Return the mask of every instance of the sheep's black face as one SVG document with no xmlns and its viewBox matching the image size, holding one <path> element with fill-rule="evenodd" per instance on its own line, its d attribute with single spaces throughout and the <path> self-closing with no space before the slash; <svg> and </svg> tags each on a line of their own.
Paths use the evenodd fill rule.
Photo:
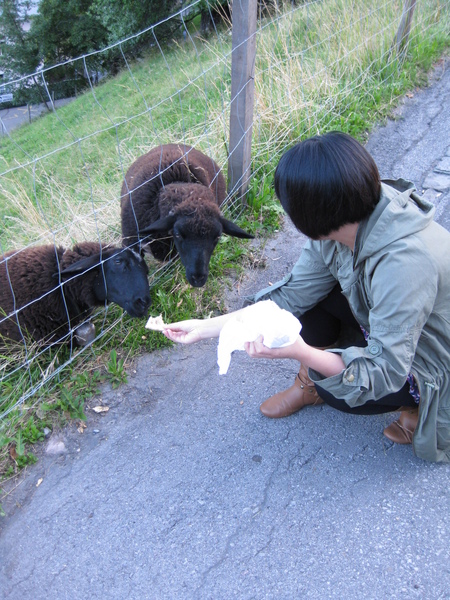
<svg viewBox="0 0 450 600">
<path fill-rule="evenodd" d="M 187 205 L 181 204 L 178 210 L 173 210 L 166 216 L 161 218 L 139 231 L 139 235 L 145 237 L 155 235 L 167 237 L 172 236 L 175 248 L 185 269 L 188 282 L 195 287 L 201 287 L 206 283 L 208 276 L 210 259 L 222 233 L 235 237 L 251 239 L 253 235 L 243 230 L 233 222 L 226 219 L 221 215 L 216 205 L 202 204 L 196 207 L 194 203 Z M 157 253 L 150 246 L 150 250 L 158 260 L 165 260 Z M 188 184 L 192 187 L 202 187 L 197 184 Z M 167 185 L 166 192 L 171 187 Z"/>
<path fill-rule="evenodd" d="M 222 227 L 219 221 L 210 225 L 207 231 L 201 233 L 194 231 L 188 220 L 179 219 L 174 225 L 172 234 L 175 246 L 185 270 L 187 281 L 194 287 L 200 287 L 204 286 L 207 280 L 209 272 L 209 263 L 213 252 L 219 240 L 222 233 Z"/>
<path fill-rule="evenodd" d="M 122 249 L 114 252 L 111 256 L 107 257 L 104 263 L 104 277 L 99 277 L 99 287 L 97 291 L 97 295 L 99 299 L 117 303 L 120 306 L 132 317 L 142 317 L 146 315 L 150 306 L 151 302 L 148 279 L 148 268 L 144 260 L 140 255 L 129 249 Z"/>
</svg>

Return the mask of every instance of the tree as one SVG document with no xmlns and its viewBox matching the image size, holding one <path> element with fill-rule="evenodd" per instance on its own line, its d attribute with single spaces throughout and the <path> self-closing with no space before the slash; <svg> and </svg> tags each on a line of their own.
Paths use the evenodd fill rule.
<svg viewBox="0 0 450 600">
<path fill-rule="evenodd" d="M 38 12 L 32 23 L 31 32 L 39 48 L 39 54 L 44 66 L 48 66 L 72 59 L 102 48 L 106 44 L 107 36 L 107 31 L 100 21 L 91 11 L 93 0 L 41 0 Z"/>
<path fill-rule="evenodd" d="M 181 7 L 181 0 L 93 0 L 92 12 L 99 18 L 101 22 L 108 32 L 108 42 L 112 44 L 150 27 L 170 15 Z M 151 32 L 147 35 L 140 36 L 135 41 L 135 46 L 142 46 L 152 40 L 153 36 Z M 163 31 L 165 36 L 173 28 L 169 23 L 157 31 Z"/>
<path fill-rule="evenodd" d="M 42 69 L 44 73 L 45 83 L 43 77 L 36 77 L 33 86 L 23 82 L 20 87 L 15 89 L 15 100 L 19 101 L 47 101 L 49 91 L 54 98 L 67 97 L 89 83 L 92 74 L 99 71 L 114 72 L 120 62 L 120 50 L 125 50 L 135 55 L 156 40 L 151 26 L 163 21 L 155 30 L 156 39 L 160 43 L 181 33 L 181 18 L 163 20 L 180 9 L 188 0 L 40 0 L 37 14 L 30 17 L 30 10 L 37 2 L 32 0 L 4 0 L 0 12 L 0 39 L 4 38 L 3 56 L 0 55 L 0 66 L 9 80 L 35 73 Z M 202 10 L 202 3 L 184 15 L 183 19 L 186 23 Z M 120 47 L 114 47 L 106 52 L 95 52 L 127 38 L 131 38 Z M 81 55 L 90 55 L 86 61 L 75 61 Z M 224 1 L 216 0 L 218 5 Z M 143 35 L 135 36 L 142 31 Z M 213 3 L 213 11 L 217 9 Z"/>
<path fill-rule="evenodd" d="M 77 63 L 75 59 L 83 55 L 89 54 L 105 46 L 107 38 L 107 31 L 96 16 L 91 13 L 92 0 L 41 0 L 37 14 L 33 20 L 30 33 L 37 47 L 42 67 L 46 69 L 45 74 L 46 83 L 54 98 L 66 97 L 74 94 L 80 89 L 88 85 L 90 77 L 101 68 L 101 55 L 95 55 L 89 59 L 88 73 L 81 61 Z"/>
<path fill-rule="evenodd" d="M 3 0 L 0 15 L 0 36 L 3 42 L 0 57 L 0 70 L 3 71 L 5 80 L 12 80 L 22 75 L 34 72 L 38 66 L 40 61 L 37 46 L 29 30 L 30 16 L 30 12 L 32 5 L 31 0 Z"/>
<path fill-rule="evenodd" d="M 107 31 L 96 16 L 90 12 L 92 0 L 40 0 L 37 15 L 29 15 L 33 4 L 30 0 L 4 0 L 0 17 L 0 28 L 4 42 L 0 64 L 6 80 L 13 80 L 25 75 L 33 75 L 40 68 L 45 69 L 46 91 L 42 78 L 37 76 L 33 77 L 33 86 L 29 81 L 24 81 L 14 87 L 14 102 L 48 101 L 48 90 L 55 98 L 68 96 L 87 84 L 90 73 L 85 73 L 83 68 L 68 61 L 102 48 L 107 42 Z M 90 60 L 90 72 L 99 67 L 99 59 Z M 67 63 L 58 67 L 50 68 L 60 63 Z"/>
</svg>

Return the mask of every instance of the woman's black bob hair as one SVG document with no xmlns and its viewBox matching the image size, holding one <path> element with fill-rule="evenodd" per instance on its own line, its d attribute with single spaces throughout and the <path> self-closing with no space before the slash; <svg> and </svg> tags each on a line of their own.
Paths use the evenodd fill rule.
<svg viewBox="0 0 450 600">
<path fill-rule="evenodd" d="M 291 148 L 281 157 L 275 172 L 275 191 L 284 209 L 298 230 L 313 240 L 324 237 L 346 224 L 359 222 L 368 216 L 374 209 L 380 199 L 381 185 L 378 169 L 372 157 L 359 142 L 347 134 L 340 132 L 331 132 L 308 139 Z"/>
</svg>

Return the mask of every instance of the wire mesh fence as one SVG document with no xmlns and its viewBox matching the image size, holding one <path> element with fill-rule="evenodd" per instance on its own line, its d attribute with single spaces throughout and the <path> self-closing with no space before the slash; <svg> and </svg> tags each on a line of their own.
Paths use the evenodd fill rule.
<svg viewBox="0 0 450 600">
<path fill-rule="evenodd" d="M 0 111 L 0 286 L 9 293 L 10 303 L 0 307 L 0 328 L 11 322 L 20 333 L 14 343 L 0 341 L 0 420 L 56 379 L 75 356 L 79 362 L 89 361 L 114 332 L 127 330 L 121 309 L 105 301 L 93 314 L 97 333 L 87 346 L 76 346 L 76 328 L 92 318 L 88 315 L 73 325 L 67 298 L 68 282 L 61 279 L 57 248 L 69 250 L 81 242 L 95 242 L 100 248 L 99 264 L 103 279 L 108 260 L 101 249 L 121 246 L 120 201 L 121 187 L 126 171 L 137 157 L 165 143 L 189 144 L 215 160 L 225 175 L 230 159 L 231 62 L 236 48 L 232 43 L 232 25 L 225 10 L 220 20 L 209 8 L 208 32 L 200 28 L 200 21 L 187 18 L 201 5 L 199 0 L 163 21 L 102 50 L 0 85 L 0 97 L 37 98 L 45 111 L 40 117 L 22 125 L 14 128 L 14 107 Z M 406 5 L 401 1 L 385 0 L 375 4 L 367 0 L 318 0 L 309 2 L 258 4 L 258 20 L 254 39 L 256 51 L 251 71 L 254 88 L 253 117 L 245 133 L 251 136 L 251 182 L 270 178 L 282 151 L 300 139 L 331 129 L 343 129 L 351 133 L 362 133 L 382 106 L 389 105 L 399 88 L 407 65 L 414 63 L 422 48 L 438 46 L 448 34 L 448 6 L 438 0 L 424 0 L 417 6 L 400 54 L 395 43 Z M 67 325 L 57 344 L 49 348 L 20 325 L 25 305 L 17 304 L 12 258 L 43 245 L 51 247 L 58 263 L 47 292 L 35 295 L 36 284 L 21 277 L 21 286 L 28 285 L 30 306 L 46 303 L 51 295 L 57 293 L 65 305 Z M 153 288 L 170 275 L 174 260 L 162 264 L 150 259 L 149 287 Z M 222 206 L 223 212 L 242 210 L 244 197 L 233 189 Z M 43 280 L 40 267 L 29 261 L 29 268 Z M 136 40 L 146 39 L 146 48 L 136 53 Z M 69 92 L 73 95 L 62 107 L 56 100 Z M 237 94 L 243 94 L 249 81 L 242 81 Z M 166 37 L 169 23 L 172 38 Z"/>
</svg>

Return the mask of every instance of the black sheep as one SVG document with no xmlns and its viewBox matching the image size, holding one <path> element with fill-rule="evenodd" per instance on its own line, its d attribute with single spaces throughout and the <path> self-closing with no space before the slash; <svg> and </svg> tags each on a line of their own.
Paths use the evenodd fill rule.
<svg viewBox="0 0 450 600">
<path fill-rule="evenodd" d="M 191 146 L 180 144 L 167 144 L 155 148 L 135 161 L 127 171 L 121 193 L 121 214 L 123 243 L 125 247 L 140 244 L 146 250 L 148 246 L 155 259 L 163 261 L 178 255 L 185 268 L 188 282 L 195 287 L 201 287 L 206 283 L 211 255 L 222 233 L 241 238 L 253 238 L 253 236 L 222 216 L 219 207 L 226 197 L 226 187 L 224 178 L 218 166 L 213 160 Z M 146 239 L 149 235 L 152 239 L 149 243 Z"/>
<path fill-rule="evenodd" d="M 133 317 L 142 317 L 147 313 L 150 303 L 148 268 L 143 258 L 132 250 L 108 246 L 90 242 L 82 242 L 69 249 L 48 245 L 38 246 L 10 252 L 0 257 L 0 345 L 8 340 L 21 341 L 29 339 L 49 345 L 62 341 L 83 322 L 91 313 L 94 307 L 103 305 L 107 302 L 116 302 Z"/>
</svg>

